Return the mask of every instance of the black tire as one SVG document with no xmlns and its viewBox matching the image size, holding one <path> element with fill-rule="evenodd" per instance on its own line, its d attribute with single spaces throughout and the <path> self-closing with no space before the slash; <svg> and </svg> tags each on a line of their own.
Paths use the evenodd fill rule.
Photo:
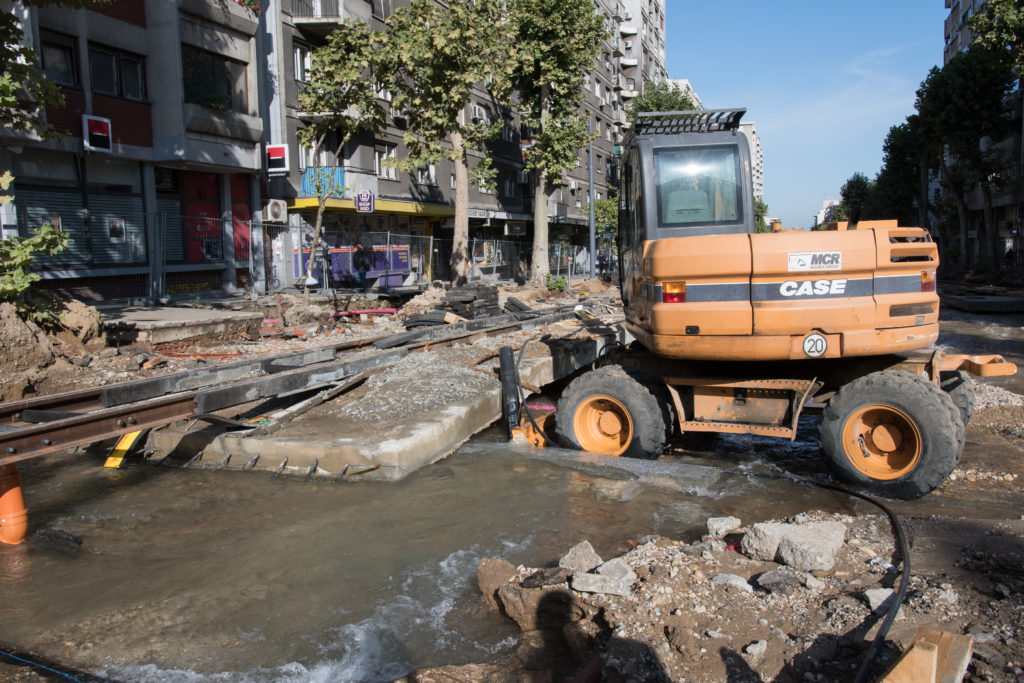
<svg viewBox="0 0 1024 683">
<path fill-rule="evenodd" d="M 975 382 L 967 372 L 959 371 L 942 372 L 940 378 L 941 388 L 951 397 L 961 416 L 965 428 L 969 423 L 975 407 L 976 395 Z"/>
<path fill-rule="evenodd" d="M 662 453 L 671 433 L 672 413 L 662 393 L 640 375 L 630 372 L 617 365 L 607 365 L 586 373 L 573 380 L 564 391 L 559 401 L 556 416 L 556 433 L 562 444 L 571 448 L 586 450 L 586 444 L 596 442 L 591 436 L 577 432 L 576 426 L 586 412 L 597 410 L 593 406 L 602 405 L 608 398 L 615 407 L 607 412 L 618 418 L 623 411 L 629 423 L 629 432 L 616 432 L 617 436 L 609 436 L 608 441 L 619 438 L 618 447 L 594 451 L 612 455 L 640 458 L 656 458 Z"/>
<path fill-rule="evenodd" d="M 881 371 L 859 378 L 842 387 L 825 409 L 819 428 L 820 443 L 826 465 L 836 479 L 891 498 L 912 499 L 921 497 L 940 485 L 959 462 L 963 441 L 963 425 L 952 399 L 936 385 L 923 377 L 900 371 Z"/>
</svg>

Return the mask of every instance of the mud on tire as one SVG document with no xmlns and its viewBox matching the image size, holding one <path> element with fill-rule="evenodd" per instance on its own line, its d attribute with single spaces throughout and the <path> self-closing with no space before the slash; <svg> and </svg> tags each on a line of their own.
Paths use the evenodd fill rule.
<svg viewBox="0 0 1024 683">
<path fill-rule="evenodd" d="M 570 448 L 626 457 L 653 458 L 659 456 L 669 439 L 673 422 L 666 395 L 639 374 L 627 371 L 618 365 L 607 365 L 586 373 L 573 380 L 564 391 L 559 401 L 556 416 L 556 433 L 561 443 Z"/>
<path fill-rule="evenodd" d="M 825 409 L 819 428 L 820 443 L 826 465 L 836 479 L 891 498 L 912 499 L 925 495 L 943 482 L 959 461 L 962 450 L 964 429 L 960 414 L 949 395 L 925 378 L 903 371 L 884 371 L 866 375 L 843 386 Z"/>
</svg>

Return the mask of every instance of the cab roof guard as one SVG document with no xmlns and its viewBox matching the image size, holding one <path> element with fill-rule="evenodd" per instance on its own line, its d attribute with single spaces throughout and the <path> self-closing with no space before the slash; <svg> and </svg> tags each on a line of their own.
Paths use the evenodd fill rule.
<svg viewBox="0 0 1024 683">
<path fill-rule="evenodd" d="M 667 112 L 647 112 L 638 114 L 633 127 L 634 136 L 661 134 L 701 133 L 738 130 L 741 117 L 746 113 L 746 108 L 741 109 L 716 109 Z"/>
</svg>

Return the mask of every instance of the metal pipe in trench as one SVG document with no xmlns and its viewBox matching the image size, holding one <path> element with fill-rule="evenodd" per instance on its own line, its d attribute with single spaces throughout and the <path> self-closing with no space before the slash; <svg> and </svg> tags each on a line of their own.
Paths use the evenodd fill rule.
<svg viewBox="0 0 1024 683">
<path fill-rule="evenodd" d="M 14 545 L 19 544 L 26 538 L 28 525 L 28 512 L 24 504 L 20 473 L 16 464 L 0 465 L 0 543 Z"/>
</svg>

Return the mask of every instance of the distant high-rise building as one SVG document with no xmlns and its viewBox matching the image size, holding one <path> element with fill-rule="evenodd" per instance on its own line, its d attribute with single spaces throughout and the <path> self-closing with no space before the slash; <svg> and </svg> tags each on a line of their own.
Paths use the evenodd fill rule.
<svg viewBox="0 0 1024 683">
<path fill-rule="evenodd" d="M 750 144 L 751 166 L 754 194 L 756 198 L 763 199 L 763 151 L 757 131 L 755 122 L 742 122 L 740 125 L 741 130 L 746 134 Z"/>
</svg>

